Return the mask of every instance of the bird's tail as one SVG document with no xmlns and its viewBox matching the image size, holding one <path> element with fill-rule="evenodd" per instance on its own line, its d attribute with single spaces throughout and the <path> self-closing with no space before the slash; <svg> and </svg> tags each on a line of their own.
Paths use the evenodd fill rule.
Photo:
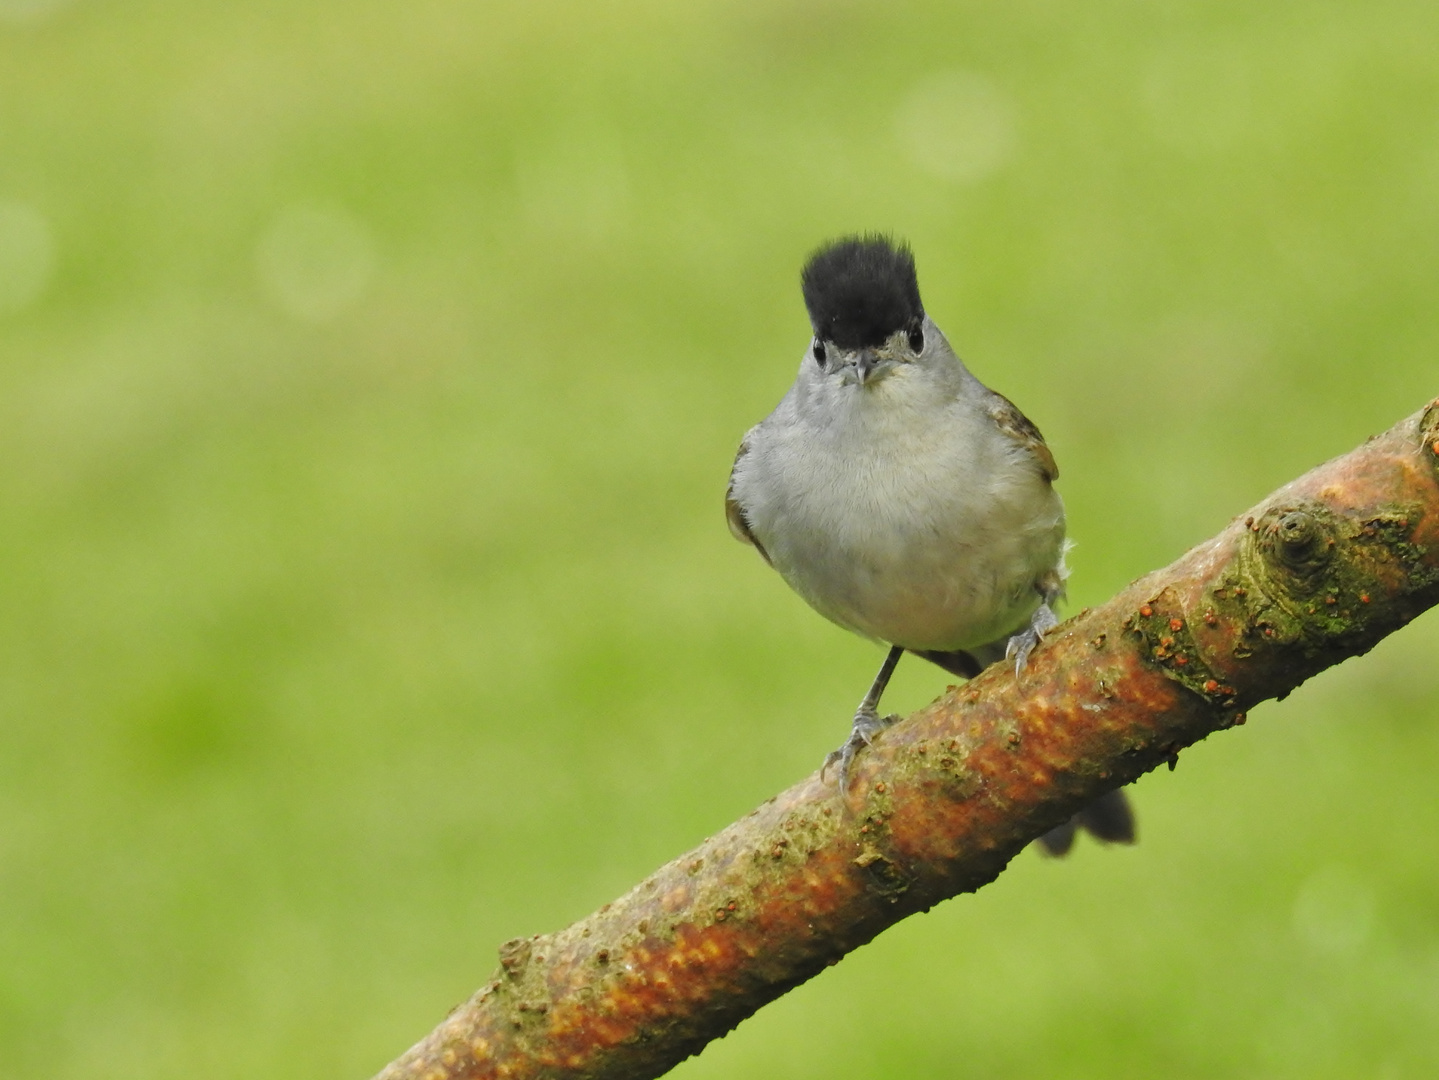
<svg viewBox="0 0 1439 1080">
<path fill-rule="evenodd" d="M 1036 842 L 1045 853 L 1059 858 L 1067 854 L 1079 829 L 1087 831 L 1097 840 L 1107 843 L 1134 843 L 1136 838 L 1134 815 L 1128 799 L 1122 789 L 1116 789 L 1102 796 L 1075 814 L 1067 821 L 1044 834 Z"/>
</svg>

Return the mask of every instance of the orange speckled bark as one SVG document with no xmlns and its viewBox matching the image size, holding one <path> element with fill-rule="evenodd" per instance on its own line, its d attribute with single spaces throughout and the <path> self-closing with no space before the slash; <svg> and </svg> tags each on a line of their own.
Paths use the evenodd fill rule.
<svg viewBox="0 0 1439 1080">
<path fill-rule="evenodd" d="M 908 915 L 992 881 L 1023 846 L 1100 795 L 1145 773 L 1211 732 L 1243 723 L 1246 710 L 1264 699 L 1283 696 L 1314 673 L 1368 648 L 1439 600 L 1439 412 L 1438 401 L 1381 436 L 1291 483 L 1169 567 L 1136 582 L 1103 607 L 1083 612 L 1050 633 L 1019 680 L 1001 664 L 891 728 L 857 762 L 847 800 L 815 774 L 660 870 L 620 899 L 561 932 L 507 943 L 494 977 L 424 1040 L 380 1074 L 381 1080 L 572 1077 L 640 1079 L 659 1075 L 777 997 Z"/>
</svg>

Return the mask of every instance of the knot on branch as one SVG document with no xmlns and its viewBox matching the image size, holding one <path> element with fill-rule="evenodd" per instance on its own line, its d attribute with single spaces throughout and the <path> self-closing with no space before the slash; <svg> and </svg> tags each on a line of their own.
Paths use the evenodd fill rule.
<svg viewBox="0 0 1439 1080">
<path fill-rule="evenodd" d="M 1259 585 L 1281 602 L 1287 597 L 1304 598 L 1322 589 L 1337 543 L 1335 522 L 1329 510 L 1318 506 L 1286 507 L 1282 505 L 1270 508 L 1259 518 L 1250 523 L 1249 558 L 1244 560 L 1254 584 Z"/>
<path fill-rule="evenodd" d="M 1277 556 L 1287 567 L 1300 572 L 1315 570 L 1329 559 L 1332 543 L 1325 545 L 1326 534 L 1314 517 L 1303 510 L 1295 510 L 1284 515 L 1274 527 L 1274 532 L 1277 539 Z"/>
<path fill-rule="evenodd" d="M 1244 520 L 1227 568 L 1198 596 L 1166 587 L 1133 615 L 1125 627 L 1144 637 L 1146 656 L 1169 676 L 1220 709 L 1234 722 L 1260 697 L 1248 674 L 1268 667 L 1263 658 L 1282 657 L 1295 686 L 1332 661 L 1335 653 L 1351 651 L 1384 632 L 1374 621 L 1372 597 L 1394 592 L 1390 579 L 1404 572 L 1413 554 L 1411 514 L 1403 510 L 1357 516 L 1342 513 L 1316 499 L 1290 499 L 1275 502 Z"/>
<path fill-rule="evenodd" d="M 1249 533 L 1240 549 L 1234 579 L 1228 583 L 1231 610 L 1240 632 L 1232 653 L 1241 660 L 1263 649 L 1275 648 L 1295 651 L 1296 671 L 1309 672 L 1324 654 L 1368 635 L 1370 595 L 1383 589 L 1382 572 L 1393 563 L 1398 533 L 1406 533 L 1410 524 L 1403 512 L 1360 519 L 1338 513 L 1317 501 L 1303 504 L 1277 503 L 1246 523 Z"/>
<path fill-rule="evenodd" d="M 1291 689 L 1341 656 L 1365 650 L 1388 630 L 1394 613 L 1373 600 L 1427 590 L 1436 582 L 1423 545 L 1415 543 L 1414 531 L 1423 514 L 1420 507 L 1337 508 L 1316 500 L 1295 501 L 1277 501 L 1244 521 L 1245 530 L 1229 568 L 1204 594 L 1205 622 L 1216 630 L 1205 635 L 1200 652 L 1215 669 L 1228 670 L 1244 707 L 1251 703 L 1247 670 L 1256 670 L 1260 658 L 1283 658 L 1282 668 L 1292 677 Z M 1269 694 L 1282 698 L 1289 690 L 1270 687 Z"/>
</svg>

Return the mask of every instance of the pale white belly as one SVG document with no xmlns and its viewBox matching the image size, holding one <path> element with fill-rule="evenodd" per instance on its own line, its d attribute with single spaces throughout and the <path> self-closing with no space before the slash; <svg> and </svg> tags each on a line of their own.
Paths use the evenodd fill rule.
<svg viewBox="0 0 1439 1080">
<path fill-rule="evenodd" d="M 1060 497 L 1034 467 L 990 426 L 968 425 L 960 430 L 946 426 L 939 437 L 897 433 L 879 440 L 862 430 L 831 441 L 791 431 L 755 433 L 746 469 L 737 476 L 737 490 L 755 534 L 788 584 L 825 617 L 861 635 L 916 649 L 969 649 L 1000 639 L 1021 628 L 1041 602 L 1035 581 L 1062 563 L 1065 518 Z M 765 453 L 767 437 L 788 442 L 785 454 Z"/>
</svg>

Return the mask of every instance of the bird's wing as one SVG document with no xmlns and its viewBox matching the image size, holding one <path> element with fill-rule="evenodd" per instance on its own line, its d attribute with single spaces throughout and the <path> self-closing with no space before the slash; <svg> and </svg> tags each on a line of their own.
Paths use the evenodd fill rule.
<svg viewBox="0 0 1439 1080">
<path fill-rule="evenodd" d="M 749 441 L 753 428 L 740 443 L 727 487 L 725 502 L 725 514 L 730 531 L 735 538 L 753 546 L 766 561 L 772 565 L 770 558 L 762 545 L 754 534 L 735 495 L 735 472 L 740 462 L 749 451 Z"/>
<path fill-rule="evenodd" d="M 1015 405 L 1002 395 L 992 391 L 989 409 L 990 415 L 1002 433 L 1024 448 L 1034 459 L 1042 475 L 1051 483 L 1059 477 L 1059 471 L 1053 455 L 1036 425 L 1025 416 Z"/>
</svg>

